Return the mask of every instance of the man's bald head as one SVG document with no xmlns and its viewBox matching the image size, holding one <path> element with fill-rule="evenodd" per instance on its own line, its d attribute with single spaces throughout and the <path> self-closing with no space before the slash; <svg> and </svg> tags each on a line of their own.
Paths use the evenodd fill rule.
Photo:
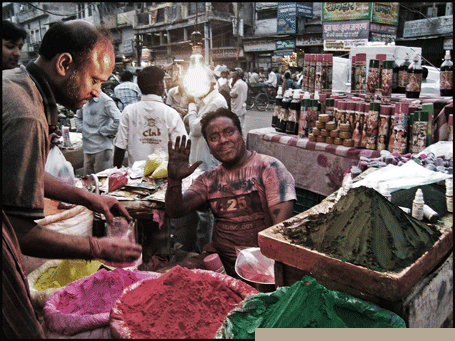
<svg viewBox="0 0 455 341">
<path fill-rule="evenodd" d="M 103 28 L 98 27 L 87 21 L 78 19 L 65 22 L 59 22 L 50 27 L 44 36 L 38 52 L 45 60 L 49 61 L 57 55 L 63 53 L 70 53 L 72 56 L 76 64 L 81 65 L 90 55 L 97 42 L 104 40 L 112 43 L 112 37 L 109 31 Z"/>
</svg>

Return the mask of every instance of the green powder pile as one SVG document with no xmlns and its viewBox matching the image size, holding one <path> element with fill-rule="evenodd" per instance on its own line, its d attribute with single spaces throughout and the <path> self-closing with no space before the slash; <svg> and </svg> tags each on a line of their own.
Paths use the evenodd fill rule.
<svg viewBox="0 0 455 341">
<path fill-rule="evenodd" d="M 288 287 L 280 287 L 272 293 L 263 293 L 248 296 L 238 307 L 229 313 L 215 338 L 240 339 L 254 339 L 256 328 L 406 328 L 404 320 L 394 313 L 384 309 L 373 303 L 362 300 L 344 293 L 330 290 L 320 284 L 313 278 L 305 275 L 301 280 Z"/>
<path fill-rule="evenodd" d="M 299 226 L 295 228 L 284 228 L 283 233 L 295 243 L 312 249 L 338 259 L 373 270 L 384 272 L 398 272 L 411 265 L 426 252 L 431 249 L 441 234 L 434 225 L 428 225 L 403 212 L 399 207 L 390 202 L 374 189 L 363 187 L 350 189 L 328 213 L 311 216 Z"/>
</svg>

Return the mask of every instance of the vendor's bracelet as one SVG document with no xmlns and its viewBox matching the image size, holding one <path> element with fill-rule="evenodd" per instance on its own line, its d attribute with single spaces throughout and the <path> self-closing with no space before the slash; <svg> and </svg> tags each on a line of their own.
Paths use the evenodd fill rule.
<svg viewBox="0 0 455 341">
<path fill-rule="evenodd" d="M 93 260 L 94 259 L 100 259 L 101 257 L 101 249 L 98 242 L 98 239 L 94 237 L 90 236 L 88 237 L 90 248 L 90 254 Z"/>
</svg>

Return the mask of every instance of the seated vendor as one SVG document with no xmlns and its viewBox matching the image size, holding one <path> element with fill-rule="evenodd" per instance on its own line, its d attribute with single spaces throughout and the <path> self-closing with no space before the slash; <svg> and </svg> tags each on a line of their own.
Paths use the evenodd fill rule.
<svg viewBox="0 0 455 341">
<path fill-rule="evenodd" d="M 171 141 L 168 144 L 169 159 L 168 168 L 168 185 L 166 193 L 166 212 L 171 217 L 181 217 L 194 210 L 210 206 L 215 218 L 215 224 L 213 241 L 205 246 L 203 254 L 218 253 L 228 275 L 239 278 L 235 273 L 236 247 L 258 247 L 258 232 L 291 217 L 296 196 L 294 178 L 280 161 L 273 157 L 247 150 L 238 116 L 227 109 L 221 108 L 215 111 L 207 113 L 201 121 L 203 135 L 207 142 L 211 153 L 222 164 L 201 174 L 182 195 L 182 179 L 192 174 L 202 161 L 189 165 L 191 141 L 184 136 L 176 138 L 174 148 Z"/>
</svg>

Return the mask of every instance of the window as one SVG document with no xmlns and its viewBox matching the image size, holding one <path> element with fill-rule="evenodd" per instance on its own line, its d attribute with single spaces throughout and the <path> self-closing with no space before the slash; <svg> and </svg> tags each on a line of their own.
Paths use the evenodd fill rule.
<svg viewBox="0 0 455 341">
<path fill-rule="evenodd" d="M 188 15 L 195 15 L 196 13 L 196 5 L 195 3 L 191 3 L 189 4 Z M 203 2 L 197 2 L 197 12 L 200 13 L 205 13 L 205 3 Z"/>
<path fill-rule="evenodd" d="M 165 20 L 165 8 L 161 8 L 157 10 L 157 17 L 156 22 L 164 22 Z"/>
<path fill-rule="evenodd" d="M 257 20 L 272 19 L 277 18 L 277 10 L 276 8 L 274 9 L 270 9 L 262 11 L 258 11 L 257 14 Z"/>
</svg>

